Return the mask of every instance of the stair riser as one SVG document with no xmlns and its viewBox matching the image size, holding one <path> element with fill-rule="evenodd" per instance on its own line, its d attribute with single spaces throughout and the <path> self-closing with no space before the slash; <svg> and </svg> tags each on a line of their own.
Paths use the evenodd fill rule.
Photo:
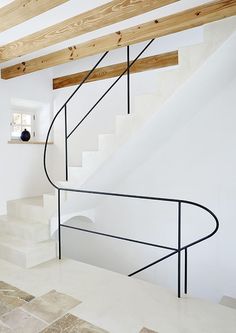
<svg viewBox="0 0 236 333">
<path fill-rule="evenodd" d="M 26 268 L 26 258 L 25 254 L 14 249 L 9 248 L 7 245 L 3 244 L 0 243 L 0 258 L 18 266 L 23 267 L 21 268 Z"/>
<path fill-rule="evenodd" d="M 116 139 L 114 134 L 109 134 L 111 135 L 100 135 L 98 139 L 98 146 L 100 151 L 106 151 L 111 152 L 115 149 L 116 145 Z"/>
<path fill-rule="evenodd" d="M 51 260 L 56 258 L 56 243 L 50 242 L 52 243 L 48 244 L 44 247 L 34 251 L 29 255 L 27 256 L 26 263 L 26 268 L 29 268 L 34 267 L 40 264 Z"/>
<path fill-rule="evenodd" d="M 52 195 L 44 194 L 43 197 L 43 205 L 45 210 L 51 215 L 55 209 L 57 204 L 57 202 L 56 191 L 54 195 Z"/>
<path fill-rule="evenodd" d="M 1 244 L 0 242 L 0 258 L 23 268 L 30 268 L 38 265 L 44 262 L 54 259 L 56 256 L 56 244 L 51 242 L 50 244 L 44 244 L 46 245 L 36 250 L 33 250 L 29 253 L 25 254 L 25 253 L 9 247 L 8 248 L 7 244 Z"/>
<path fill-rule="evenodd" d="M 31 228 L 31 230 L 25 226 L 21 226 L 16 224 L 12 225 L 11 224 L 7 222 L 3 222 L 3 224 L 0 220 L 0 234 L 5 234 L 10 236 L 15 237 L 32 242 L 40 242 L 45 241 L 49 239 L 49 228 L 39 228 L 35 229 L 35 230 Z"/>
<path fill-rule="evenodd" d="M 34 206 L 30 205 L 26 205 L 13 202 L 8 202 L 7 205 L 7 215 L 13 217 L 15 217 L 21 219 L 28 220 L 32 222 L 38 222 L 48 224 L 48 218 L 44 215 L 46 215 L 44 210 L 43 207 Z"/>
<path fill-rule="evenodd" d="M 78 170 L 72 169 L 74 170 L 69 170 L 69 180 L 72 181 L 74 180 L 76 183 L 81 184 L 85 182 L 89 176 L 90 174 L 88 170 L 84 168 L 83 170 Z"/>
</svg>

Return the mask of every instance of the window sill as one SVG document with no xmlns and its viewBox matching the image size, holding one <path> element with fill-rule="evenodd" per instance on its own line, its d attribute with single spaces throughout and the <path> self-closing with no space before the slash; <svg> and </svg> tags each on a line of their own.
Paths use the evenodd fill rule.
<svg viewBox="0 0 236 333">
<path fill-rule="evenodd" d="M 38 141 L 30 141 L 26 142 L 18 140 L 11 140 L 7 142 L 9 143 L 7 144 L 24 144 L 22 145 L 28 144 L 41 145 L 45 145 L 46 142 Z M 49 145 L 51 145 L 54 143 L 52 142 L 48 142 Z"/>
</svg>

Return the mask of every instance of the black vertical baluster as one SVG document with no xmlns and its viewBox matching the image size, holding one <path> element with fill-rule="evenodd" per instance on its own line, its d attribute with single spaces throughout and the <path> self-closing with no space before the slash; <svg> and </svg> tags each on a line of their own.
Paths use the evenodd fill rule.
<svg viewBox="0 0 236 333">
<path fill-rule="evenodd" d="M 185 248 L 185 281 L 184 290 L 185 294 L 187 294 L 188 280 L 188 266 L 187 268 L 188 262 L 188 250 L 189 249 Z"/>
<path fill-rule="evenodd" d="M 127 113 L 130 114 L 130 47 L 128 44 L 127 49 Z"/>
<path fill-rule="evenodd" d="M 65 106 L 64 112 L 65 110 L 65 115 L 64 113 L 65 119 L 65 167 L 66 181 L 68 181 L 68 135 L 67 118 L 67 103 Z"/>
<path fill-rule="evenodd" d="M 181 202 L 178 202 L 178 296 L 180 299 L 181 295 Z"/>
<path fill-rule="evenodd" d="M 60 193 L 61 195 L 61 191 L 62 190 L 58 189 L 58 240 L 59 260 L 61 260 L 61 197 Z"/>
</svg>

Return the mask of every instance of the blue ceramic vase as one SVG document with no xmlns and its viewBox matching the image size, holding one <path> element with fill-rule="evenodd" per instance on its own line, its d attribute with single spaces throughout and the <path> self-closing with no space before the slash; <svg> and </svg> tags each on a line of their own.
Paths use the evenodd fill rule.
<svg viewBox="0 0 236 333">
<path fill-rule="evenodd" d="M 25 142 L 29 141 L 31 137 L 30 132 L 25 129 L 24 130 L 21 134 L 21 140 Z"/>
</svg>

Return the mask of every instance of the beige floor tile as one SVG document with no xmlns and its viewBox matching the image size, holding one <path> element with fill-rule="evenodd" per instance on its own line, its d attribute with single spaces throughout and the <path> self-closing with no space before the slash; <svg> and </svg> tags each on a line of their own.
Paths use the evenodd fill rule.
<svg viewBox="0 0 236 333">
<path fill-rule="evenodd" d="M 24 301 L 28 302 L 35 298 L 31 295 L 9 284 L 5 282 L 1 281 L 0 282 L 0 299 L 2 295 L 9 296 L 24 300 Z"/>
<path fill-rule="evenodd" d="M 18 308 L 0 317 L 1 321 L 11 329 L 12 329 L 12 332 L 17 333 L 37 333 L 39 332 L 47 326 L 47 324 L 40 320 L 34 317 L 30 314 L 26 312 L 19 308 Z"/>
<path fill-rule="evenodd" d="M 0 322 L 0 333 L 13 333 L 13 331 L 9 328 L 7 328 L 4 324 Z"/>
<path fill-rule="evenodd" d="M 24 305 L 23 308 L 30 313 L 43 320 L 50 324 L 51 323 L 61 317 L 70 310 L 82 302 L 72 297 L 58 292 L 53 290 L 42 296 L 35 299 L 29 303 Z"/>
<path fill-rule="evenodd" d="M 0 315 L 2 315 L 9 312 L 10 311 L 18 307 L 20 307 L 25 304 L 27 303 L 23 300 L 9 296 L 1 296 L 0 299 Z"/>
<path fill-rule="evenodd" d="M 2 281 L 0 281 L 0 315 L 2 315 L 12 310 L 25 304 L 34 298 L 33 296 L 17 288 Z"/>
<path fill-rule="evenodd" d="M 108 332 L 89 323 L 83 320 L 82 320 L 75 316 L 71 314 L 66 314 L 66 315 L 41 332 L 42 333 L 108 333 Z"/>
</svg>

